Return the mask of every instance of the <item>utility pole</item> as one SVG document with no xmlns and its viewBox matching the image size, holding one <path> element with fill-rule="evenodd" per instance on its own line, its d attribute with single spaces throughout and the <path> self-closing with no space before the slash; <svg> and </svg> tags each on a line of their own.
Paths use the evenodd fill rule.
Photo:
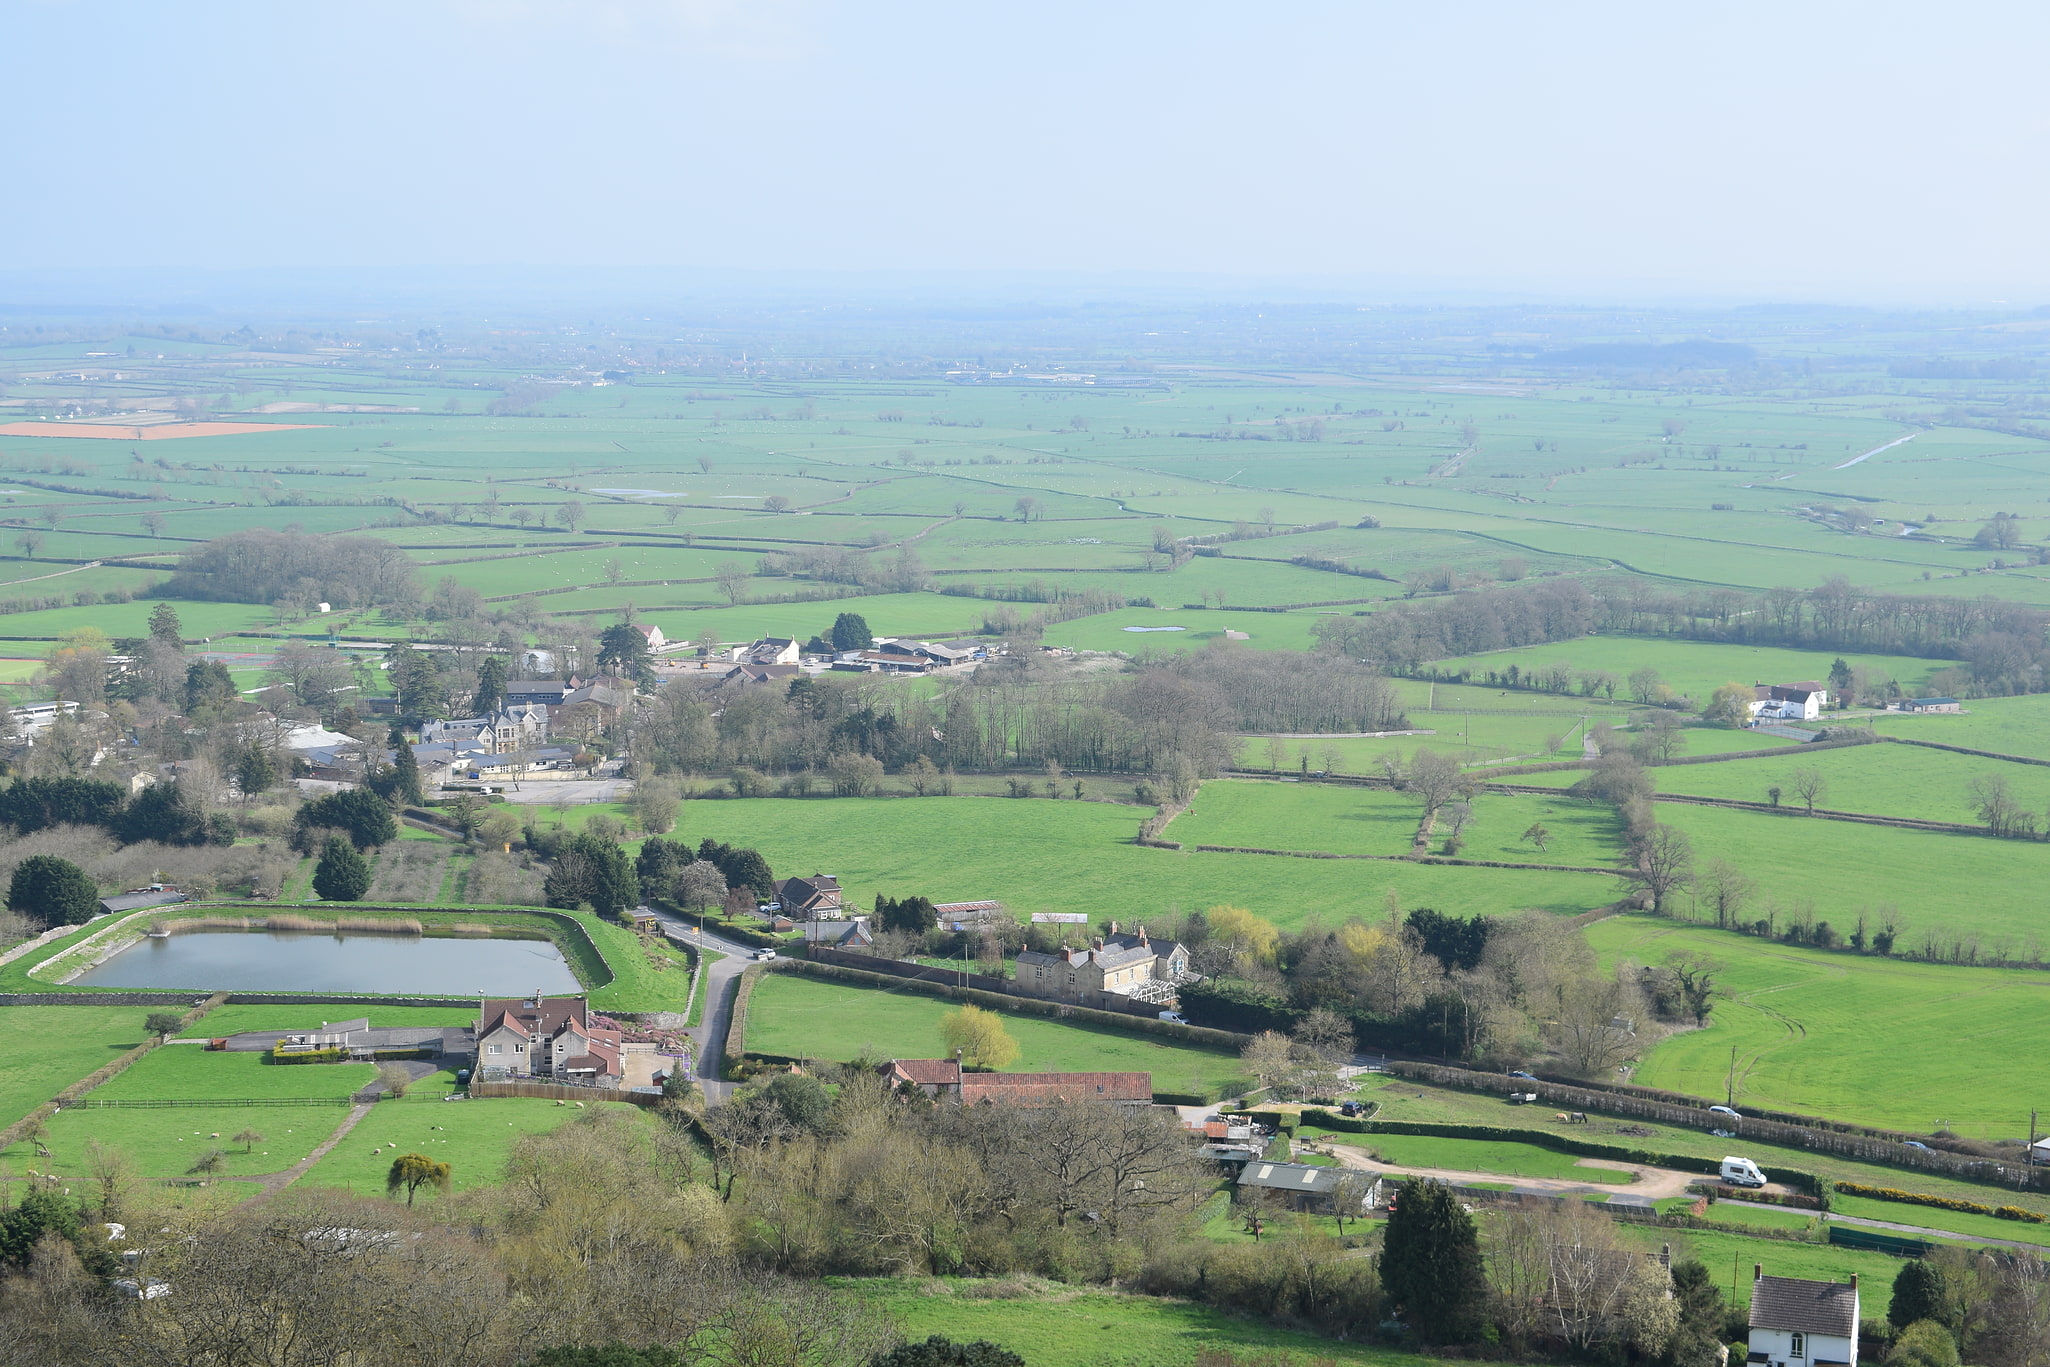
<svg viewBox="0 0 2050 1367">
<path fill-rule="evenodd" d="M 1734 1070 L 1736 1058 L 1737 1046 L 1733 1044 L 1730 1049 L 1730 1062 L 1728 1071 L 1726 1075 L 1726 1105 L 1734 1108 L 1733 1092 L 1734 1084 Z"/>
</svg>

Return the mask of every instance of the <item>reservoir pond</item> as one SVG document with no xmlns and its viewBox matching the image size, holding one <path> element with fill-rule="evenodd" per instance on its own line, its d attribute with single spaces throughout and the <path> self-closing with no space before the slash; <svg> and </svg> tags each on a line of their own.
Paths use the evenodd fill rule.
<svg viewBox="0 0 2050 1367">
<path fill-rule="evenodd" d="M 144 939 L 72 981 L 73 986 L 132 988 L 449 996 L 563 994 L 582 990 L 556 946 L 549 941 L 460 937 L 451 938 L 299 931 L 225 931 L 192 932 L 159 939 Z"/>
</svg>

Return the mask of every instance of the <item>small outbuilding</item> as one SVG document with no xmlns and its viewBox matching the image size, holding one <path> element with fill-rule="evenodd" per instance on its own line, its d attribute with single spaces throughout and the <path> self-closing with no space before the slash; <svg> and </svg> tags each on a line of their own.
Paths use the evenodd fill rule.
<svg viewBox="0 0 2050 1367">
<path fill-rule="evenodd" d="M 1941 713 L 1956 714 L 1963 710 L 1958 700 L 1946 697 L 1932 697 L 1905 701 L 1900 705 L 1901 711 L 1919 713 Z"/>
</svg>

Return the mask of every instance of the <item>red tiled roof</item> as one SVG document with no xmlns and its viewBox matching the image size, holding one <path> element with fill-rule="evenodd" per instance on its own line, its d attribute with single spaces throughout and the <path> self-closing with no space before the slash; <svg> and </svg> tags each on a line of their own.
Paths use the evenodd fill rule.
<svg viewBox="0 0 2050 1367">
<path fill-rule="evenodd" d="M 963 1073 L 960 1084 L 961 1100 L 965 1105 L 986 1099 L 993 1102 L 1025 1103 L 1072 1100 L 1152 1101 L 1151 1077 L 1149 1072 L 1095 1072 L 1091 1073 Z"/>
<path fill-rule="evenodd" d="M 960 1064 L 953 1060 L 927 1060 L 892 1060 L 887 1075 L 891 1082 L 909 1082 L 919 1085 L 953 1085 L 961 1079 Z"/>
</svg>

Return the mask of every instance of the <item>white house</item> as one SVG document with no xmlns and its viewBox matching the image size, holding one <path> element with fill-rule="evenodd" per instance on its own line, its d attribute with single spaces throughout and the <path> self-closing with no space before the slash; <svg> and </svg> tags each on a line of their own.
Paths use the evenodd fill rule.
<svg viewBox="0 0 2050 1367">
<path fill-rule="evenodd" d="M 1828 702 L 1827 688 L 1822 683 L 1810 681 L 1781 685 L 1754 684 L 1754 698 L 1749 706 L 1753 717 L 1759 720 L 1816 720 Z"/>
<path fill-rule="evenodd" d="M 1768 1367 L 1856 1367 L 1860 1303 L 1857 1274 L 1852 1274 L 1848 1283 L 1767 1276 L 1756 1263 L 1750 1309 L 1747 1363 Z"/>
</svg>

